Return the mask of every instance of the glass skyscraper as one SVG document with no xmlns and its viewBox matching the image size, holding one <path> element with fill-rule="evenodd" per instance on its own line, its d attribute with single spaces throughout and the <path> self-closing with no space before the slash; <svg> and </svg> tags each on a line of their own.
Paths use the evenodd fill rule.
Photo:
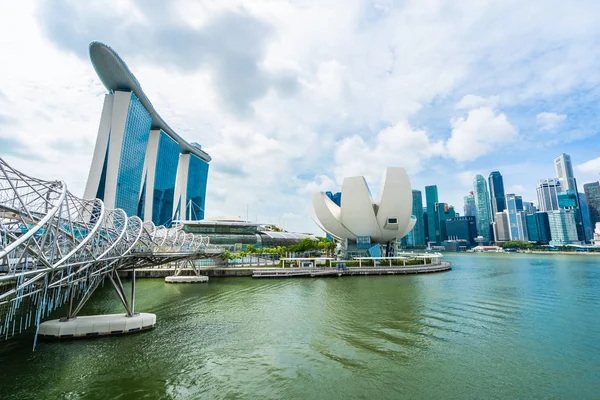
<svg viewBox="0 0 600 400">
<path fill-rule="evenodd" d="M 489 184 L 489 190 L 491 209 L 492 221 L 496 213 L 501 212 L 506 208 L 503 178 L 499 171 L 494 171 L 490 173 L 488 180 Z"/>
<path fill-rule="evenodd" d="M 559 180 L 555 178 L 546 179 L 538 180 L 537 187 L 538 207 L 540 211 L 548 212 L 552 211 L 559 210 L 557 193 L 561 191 L 561 184 Z"/>
<path fill-rule="evenodd" d="M 548 214 L 545 212 L 536 212 L 536 213 L 528 215 L 526 217 L 528 233 L 528 239 L 530 242 L 534 242 L 538 244 L 548 244 L 551 239 L 551 235 L 548 217 Z"/>
<path fill-rule="evenodd" d="M 575 218 L 575 214 L 574 210 L 559 209 L 548 213 L 549 224 L 551 233 L 551 239 L 550 244 L 556 246 L 561 246 L 571 244 L 576 244 L 580 243 L 578 239 Z"/>
<path fill-rule="evenodd" d="M 554 160 L 555 168 L 557 176 L 561 184 L 561 188 L 564 190 L 571 190 L 576 193 L 577 189 L 576 181 L 574 175 L 572 166 L 571 157 L 568 155 L 563 153 Z"/>
<path fill-rule="evenodd" d="M 527 240 L 527 228 L 525 216 L 523 209 L 523 204 L 522 197 L 514 194 L 506 194 L 505 198 L 510 237 L 511 240 L 520 240 L 522 241 Z"/>
<path fill-rule="evenodd" d="M 439 232 L 439 227 L 436 227 L 437 218 L 435 217 L 436 213 L 436 205 L 438 202 L 438 193 L 436 184 L 435 185 L 427 186 L 425 188 L 428 226 L 428 234 L 427 241 L 436 243 L 436 232 Z"/>
<path fill-rule="evenodd" d="M 418 190 L 412 190 L 413 205 L 412 206 L 412 214 L 417 218 L 415 225 L 413 229 L 409 234 L 407 238 L 407 245 L 413 247 L 421 247 L 426 246 L 425 239 L 425 224 L 423 216 L 423 209 L 422 192 Z"/>
<path fill-rule="evenodd" d="M 137 215 L 145 221 L 151 221 L 158 225 L 170 225 L 175 218 L 204 219 L 206 188 L 210 156 L 201 149 L 200 145 L 188 143 L 170 128 L 158 114 L 141 88 L 140 84 L 117 54 L 105 44 L 94 42 L 90 46 L 90 57 L 98 75 L 109 92 L 105 96 L 92 163 L 84 194 L 84 198 L 100 198 L 108 209 L 121 208 L 130 216 Z M 179 213 L 185 207 L 187 213 Z"/>
<path fill-rule="evenodd" d="M 590 222 L 590 226 L 594 227 L 596 223 L 600 222 L 600 182 L 596 182 L 588 183 L 584 185 L 584 191 L 586 198 L 588 207 Z"/>
<path fill-rule="evenodd" d="M 470 194 L 464 197 L 464 216 L 471 216 L 476 217 L 477 211 L 475 200 L 474 192 L 470 192 Z"/>
<path fill-rule="evenodd" d="M 477 228 L 478 234 L 484 238 L 486 242 L 490 243 L 491 239 L 490 225 L 492 221 L 490 211 L 490 199 L 485 178 L 479 174 L 474 177 L 474 193 L 477 212 Z"/>
</svg>

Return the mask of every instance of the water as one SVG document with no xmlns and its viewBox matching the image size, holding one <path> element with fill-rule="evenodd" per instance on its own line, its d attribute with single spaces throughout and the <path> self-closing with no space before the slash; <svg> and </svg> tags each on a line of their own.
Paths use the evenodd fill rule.
<svg viewBox="0 0 600 400">
<path fill-rule="evenodd" d="M 445 257 L 454 263 L 452 272 L 427 275 L 274 280 L 254 280 L 247 278 L 216 278 L 206 285 L 166 285 L 159 279 L 138 280 L 137 309 L 158 314 L 157 329 L 136 335 L 64 342 L 42 342 L 33 353 L 31 335 L 0 343 L 0 397 L 17 399 L 76 398 L 226 398 L 293 399 L 460 398 L 497 399 L 559 398 L 600 399 L 600 256 L 509 255 L 458 255 Z M 121 312 L 120 305 L 107 286 L 85 307 L 84 314 Z"/>
</svg>

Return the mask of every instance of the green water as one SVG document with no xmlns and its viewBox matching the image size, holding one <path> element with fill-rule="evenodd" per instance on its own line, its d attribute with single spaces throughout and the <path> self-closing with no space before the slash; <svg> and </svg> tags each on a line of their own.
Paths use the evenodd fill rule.
<svg viewBox="0 0 600 400">
<path fill-rule="evenodd" d="M 507 255 L 460 255 L 445 257 L 454 264 L 451 272 L 426 275 L 274 280 L 253 280 L 249 278 L 215 278 L 205 285 L 166 285 L 159 279 L 138 280 L 137 310 L 157 313 L 158 321 L 155 330 L 135 335 L 64 342 L 41 342 L 33 353 L 31 335 L 0 343 L 0 398 L 28 399 L 81 398 L 147 398 L 366 399 L 435 398 L 478 399 L 555 398 L 600 399 L 600 257 L 582 256 Z M 113 292 L 107 287 L 94 295 L 83 314 L 121 312 Z"/>
</svg>

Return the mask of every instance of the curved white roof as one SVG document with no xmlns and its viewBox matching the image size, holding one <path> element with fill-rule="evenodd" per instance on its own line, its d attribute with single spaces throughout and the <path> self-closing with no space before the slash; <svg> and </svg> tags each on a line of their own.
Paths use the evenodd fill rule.
<svg viewBox="0 0 600 400">
<path fill-rule="evenodd" d="M 200 149 L 200 145 L 196 143 L 190 144 L 178 135 L 160 116 L 142 89 L 140 84 L 124 62 L 113 49 L 103 43 L 94 41 L 89 46 L 90 57 L 92 64 L 104 86 L 111 92 L 119 90 L 128 91 L 132 91 L 141 102 L 149 113 L 152 119 L 152 129 L 161 129 L 176 141 L 178 142 L 182 153 L 192 153 L 207 162 L 211 162 L 211 158 L 207 153 Z"/>
</svg>

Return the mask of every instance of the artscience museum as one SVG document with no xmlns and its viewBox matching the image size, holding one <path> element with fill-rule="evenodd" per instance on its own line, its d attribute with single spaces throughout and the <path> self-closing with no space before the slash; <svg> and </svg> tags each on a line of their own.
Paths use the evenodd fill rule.
<svg viewBox="0 0 600 400">
<path fill-rule="evenodd" d="M 318 192 L 313 194 L 314 219 L 316 224 L 342 245 L 346 257 L 371 257 L 390 256 L 394 254 L 395 241 L 407 235 L 413 228 L 416 222 L 416 217 L 412 215 L 412 188 L 407 174 L 404 168 L 396 167 L 388 167 L 382 180 L 378 196 L 374 200 L 363 176 L 346 177 L 342 183 L 341 200 L 338 206 L 325 192 Z"/>
</svg>

